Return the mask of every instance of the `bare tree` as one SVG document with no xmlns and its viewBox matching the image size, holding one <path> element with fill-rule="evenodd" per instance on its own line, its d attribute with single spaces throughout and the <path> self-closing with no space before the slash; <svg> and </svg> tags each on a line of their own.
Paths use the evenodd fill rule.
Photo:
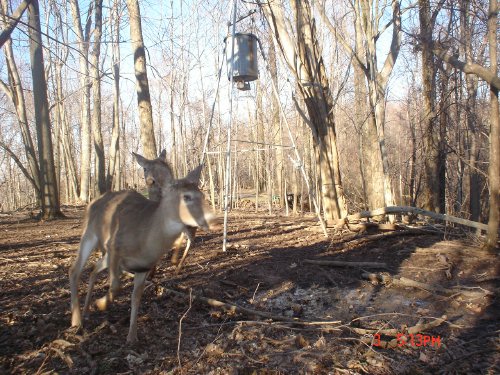
<svg viewBox="0 0 500 375">
<path fill-rule="evenodd" d="M 90 2 L 84 30 L 82 25 L 78 0 L 70 0 L 72 17 L 78 44 L 79 56 L 81 95 L 81 154 L 80 177 L 80 193 L 79 200 L 84 203 L 89 200 L 89 196 L 91 161 L 91 127 L 90 102 L 89 58 L 88 60 L 92 9 L 93 9 L 93 2 Z"/>
<path fill-rule="evenodd" d="M 141 133 L 141 141 L 145 157 L 149 159 L 154 159 L 157 155 L 156 141 L 154 135 L 153 117 L 148 78 L 147 75 L 145 49 L 143 40 L 140 10 L 138 0 L 126 0 L 130 18 L 130 31 L 132 48 L 134 56 L 134 65 L 136 81 L 136 88 L 139 112 L 139 116 Z"/>
<path fill-rule="evenodd" d="M 308 1 L 292 1 L 292 11 L 294 16 L 297 33 L 296 37 L 292 36 L 291 31 L 287 28 L 282 5 L 276 1 L 261 4 L 262 8 L 286 63 L 296 78 L 300 94 L 304 99 L 308 113 L 307 121 L 313 133 L 315 141 L 317 163 L 321 172 L 321 187 L 324 212 L 325 219 L 338 219 L 346 214 L 347 210 L 340 173 L 335 124 L 333 116 L 333 100 L 316 32 L 315 20 L 312 16 L 310 5 Z"/>
<path fill-rule="evenodd" d="M 487 249 L 492 250 L 498 247 L 498 234 L 500 219 L 500 122 L 499 99 L 499 88 L 490 83 L 490 152 L 489 176 L 490 190 L 489 206 L 490 208 L 488 226 L 488 233 L 486 245 Z M 488 25 L 488 36 L 490 63 L 490 69 L 492 74 L 498 78 L 498 68 L 497 53 L 498 49 L 497 26 L 499 9 L 497 0 L 489 0 Z"/>
<path fill-rule="evenodd" d="M 14 56 L 11 39 L 9 37 L 5 42 L 4 50 L 9 76 L 9 85 L 0 80 L 0 87 L 12 102 L 15 108 L 23 141 L 26 158 L 28 162 L 28 168 L 21 168 L 25 176 L 32 184 L 41 203 L 42 196 L 41 196 L 39 168 L 34 145 L 28 123 L 28 119 L 25 99 L 23 90 L 23 86 Z M 7 0 L 0 1 L 0 10 L 2 17 L 3 26 L 7 24 L 6 18 L 7 6 Z M 9 152 L 10 147 L 3 147 L 11 156 L 15 156 L 14 160 L 18 160 L 17 164 L 21 167 L 22 165 L 18 158 L 13 152 Z M 4 145 L 3 142 L 0 146 Z"/>
<path fill-rule="evenodd" d="M 101 36 L 102 34 L 102 0 L 95 0 L 94 10 L 95 14 L 95 23 L 93 35 L 93 45 L 91 70 L 93 98 L 92 123 L 92 130 L 94 142 L 94 147 L 96 155 L 97 185 L 99 194 L 103 194 L 106 190 L 105 161 L 104 145 L 103 143 L 101 127 L 101 83 L 99 67 L 100 63 Z"/>
<path fill-rule="evenodd" d="M 286 204 L 284 197 L 284 178 L 283 174 L 284 168 L 284 161 L 283 150 L 280 146 L 274 152 L 273 158 L 276 162 L 276 169 L 275 167 L 277 193 L 280 198 L 280 205 L 283 206 L 282 202 Z M 282 142 L 282 135 L 280 121 L 280 113 L 278 100 L 274 94 L 271 98 L 272 102 L 272 120 L 271 118 L 273 138 L 272 136 L 274 145 L 280 145 Z M 275 86 L 278 87 L 278 77 L 276 55 L 276 50 L 272 35 L 273 34 L 269 33 L 269 49 L 268 51 L 270 76 Z"/>
<path fill-rule="evenodd" d="M 120 49 L 119 45 L 120 33 L 120 23 L 121 15 L 119 14 L 120 8 L 120 0 L 113 0 L 111 20 L 112 24 L 112 36 L 113 40 L 112 45 L 112 54 L 113 88 L 113 119 L 112 134 L 109 152 L 109 160 L 106 181 L 106 190 L 111 191 L 113 187 L 113 180 L 116 174 L 116 170 L 120 167 L 118 162 L 120 129 Z"/>
<path fill-rule="evenodd" d="M 9 18 L 9 22 L 4 19 L 6 14 L 3 10 L 2 12 L 4 28 L 0 35 L 0 48 L 9 40 L 10 40 L 10 36 L 13 31 L 16 27 L 20 20 L 23 14 L 28 7 L 31 1 L 29 0 L 25 0 L 20 3 L 18 7 L 12 14 Z M 6 11 L 7 9 L 7 5 L 8 4 L 4 3 L 2 8 Z"/>
<path fill-rule="evenodd" d="M 38 143 L 38 150 L 40 166 L 40 176 L 42 196 L 42 206 L 41 219 L 51 219 L 62 216 L 60 209 L 58 188 L 56 178 L 54 163 L 48 100 L 47 93 L 47 84 L 45 80 L 43 50 L 41 35 L 39 6 L 37 0 L 32 0 L 28 8 L 29 29 L 30 43 L 30 56 L 33 84 L 33 93 L 36 124 Z"/>
<path fill-rule="evenodd" d="M 456 55 L 449 51 L 441 44 L 431 40 L 432 52 L 438 58 L 464 73 L 475 75 L 489 84 L 490 88 L 490 115 L 489 154 L 490 158 L 489 163 L 489 208 L 488 235 L 485 247 L 492 250 L 498 246 L 498 232 L 500 217 L 499 207 L 500 203 L 500 128 L 498 92 L 500 88 L 500 78 L 498 74 L 497 51 L 498 45 L 497 40 L 498 4 L 496 0 L 490 0 L 489 4 L 487 30 L 487 36 L 489 48 L 490 66 L 486 67 L 477 62 L 469 59 L 463 61 Z"/>
<path fill-rule="evenodd" d="M 445 183 L 438 178 L 439 172 L 444 166 L 444 161 L 440 157 L 440 148 L 441 139 L 435 112 L 436 76 L 437 69 L 431 49 L 432 35 L 435 23 L 440 7 L 432 12 L 429 0 L 419 0 L 419 7 L 420 37 L 421 45 L 422 77 L 423 94 L 422 109 L 422 122 L 424 130 L 424 168 L 426 177 L 422 188 L 423 200 L 423 206 L 425 210 L 444 213 L 441 207 L 445 197 L 440 195 L 440 184 Z"/>
<path fill-rule="evenodd" d="M 359 12 L 354 12 L 355 22 L 355 52 L 357 58 L 353 58 L 352 62 L 354 69 L 354 89 L 356 105 L 354 110 L 355 116 L 356 126 L 359 130 L 358 145 L 360 157 L 360 173 L 365 208 L 372 209 L 385 206 L 384 189 L 384 184 L 380 183 L 384 178 L 378 138 L 376 120 L 373 112 L 369 106 L 369 96 L 364 68 L 368 65 L 366 61 L 366 50 L 363 35 L 363 30 L 367 28 L 367 17 L 363 17 Z"/>
<path fill-rule="evenodd" d="M 362 31 L 365 49 L 354 50 L 346 41 L 327 17 L 324 7 L 320 4 L 316 4 L 317 11 L 325 24 L 344 48 L 348 54 L 356 59 L 356 63 L 361 66 L 367 81 L 369 102 L 375 121 L 377 140 L 379 150 L 373 157 L 380 160 L 382 173 L 377 173 L 377 168 L 372 168 L 372 183 L 383 187 L 385 205 L 393 205 L 394 203 L 385 134 L 385 116 L 386 94 L 389 79 L 399 54 L 401 45 L 401 11 L 399 1 L 391 0 L 392 14 L 392 20 L 382 28 L 380 25 L 383 9 L 379 9 L 379 3 L 371 0 L 355 0 L 354 5 L 354 13 L 361 21 L 361 27 L 355 28 Z M 392 25 L 392 35 L 390 49 L 380 71 L 377 70 L 378 64 L 378 56 L 377 41 L 381 33 Z M 366 134 L 373 136 L 373 132 Z"/>
</svg>

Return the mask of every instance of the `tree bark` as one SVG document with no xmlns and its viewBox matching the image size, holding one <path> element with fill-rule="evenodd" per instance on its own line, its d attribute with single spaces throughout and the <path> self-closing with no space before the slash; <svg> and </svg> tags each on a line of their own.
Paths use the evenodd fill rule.
<svg viewBox="0 0 500 375">
<path fill-rule="evenodd" d="M 88 57 L 89 51 L 89 40 L 93 2 L 90 3 L 84 30 L 82 24 L 80 17 L 80 8 L 77 0 L 70 0 L 71 10 L 73 21 L 78 42 L 80 74 L 81 96 L 81 150 L 80 173 L 80 187 L 79 198 L 80 202 L 84 203 L 88 202 L 89 197 L 91 158 L 91 126 L 90 103 L 89 63 Z"/>
<path fill-rule="evenodd" d="M 9 22 L 5 22 L 4 18 L 4 28 L 0 35 L 0 48 L 8 41 L 10 40 L 10 36 L 13 31 L 19 22 L 23 14 L 28 7 L 31 1 L 29 0 L 25 0 L 20 3 L 18 7 L 12 14 L 9 18 Z M 7 5 L 5 1 L 3 5 L 4 10 L 7 10 Z M 6 14 L 3 10 L 2 15 Z"/>
<path fill-rule="evenodd" d="M 92 53 L 91 73 L 93 84 L 92 82 L 93 99 L 92 122 L 92 128 L 94 143 L 94 147 L 96 155 L 96 160 L 95 158 L 97 173 L 96 180 L 99 195 L 106 193 L 105 155 L 101 127 L 101 85 L 99 68 L 100 60 L 100 55 L 102 28 L 102 0 L 95 0 L 95 23 L 93 35 L 94 41 Z"/>
<path fill-rule="evenodd" d="M 113 179 L 117 176 L 116 169 L 120 167 L 117 162 L 119 153 L 120 121 L 120 46 L 119 48 L 120 31 L 119 0 L 114 0 L 112 11 L 112 18 L 114 33 L 112 31 L 112 38 L 114 38 L 112 44 L 112 53 L 113 87 L 113 119 L 112 134 L 109 152 L 109 160 L 106 181 L 106 190 L 110 192 L 113 188 Z"/>
<path fill-rule="evenodd" d="M 13 103 L 15 108 L 19 124 L 24 145 L 25 153 L 28 164 L 28 168 L 23 170 L 29 173 L 30 177 L 29 179 L 35 189 L 40 205 L 42 197 L 40 187 L 40 174 L 38 162 L 36 156 L 36 152 L 29 127 L 25 100 L 24 95 L 23 87 L 14 57 L 11 41 L 9 37 L 5 42 L 5 46 L 4 51 L 8 70 L 9 82 L 9 87 L 0 81 L 0 86 Z M 5 27 L 6 24 L 7 4 L 7 0 L 2 0 L 0 4 L 2 16 L 2 22 Z"/>
<path fill-rule="evenodd" d="M 435 113 L 435 93 L 436 69 L 431 48 L 432 42 L 432 34 L 434 26 L 431 15 L 430 0 L 419 0 L 419 15 L 421 47 L 422 75 L 422 121 L 424 132 L 424 166 L 425 180 L 422 188 L 423 202 L 423 206 L 427 211 L 440 212 L 439 170 L 439 150 L 440 138 Z"/>
<path fill-rule="evenodd" d="M 379 151 L 377 156 L 381 162 L 382 174 L 377 173 L 373 179 L 373 183 L 383 187 L 385 205 L 393 205 L 392 185 L 389 168 L 389 164 L 385 140 L 385 92 L 387 88 L 387 84 L 399 54 L 401 43 L 401 14 L 399 2 L 395 0 L 392 1 L 392 19 L 390 23 L 393 27 L 392 38 L 389 52 L 380 71 L 377 70 L 377 40 L 380 32 L 378 26 L 382 15 L 373 13 L 374 6 L 370 0 L 358 0 L 354 2 L 355 12 L 362 20 L 362 30 L 366 47 L 363 51 L 365 55 L 359 56 L 340 34 L 328 18 L 322 5 L 317 4 L 317 10 L 323 21 L 344 48 L 349 55 L 356 59 L 358 64 L 362 67 L 368 83 L 370 108 L 373 114 L 375 121 Z"/>
<path fill-rule="evenodd" d="M 368 92 L 366 84 L 366 78 L 363 68 L 366 64 L 366 51 L 363 40 L 363 31 L 366 27 L 366 20 L 357 11 L 355 14 L 355 52 L 361 61 L 357 59 L 352 60 L 354 71 L 355 113 L 356 126 L 360 133 L 358 139 L 361 181 L 363 189 L 364 203 L 367 208 L 372 208 L 384 206 L 385 204 L 383 184 L 383 172 L 378 141 L 376 124 L 374 116 L 368 107 Z"/>
<path fill-rule="evenodd" d="M 281 198 L 279 202 L 280 207 L 283 207 L 282 201 L 284 184 L 283 177 L 284 160 L 282 148 L 276 148 L 272 153 L 274 154 L 276 179 L 276 194 Z M 280 122 L 280 113 L 279 104 L 275 95 L 271 95 L 272 108 L 271 125 L 271 130 L 273 134 L 272 138 L 274 145 L 280 145 L 282 142 L 282 136 Z M 269 48 L 268 53 L 269 67 L 271 79 L 276 87 L 278 87 L 278 77 L 276 55 L 276 51 L 272 34 L 269 32 Z"/>
<path fill-rule="evenodd" d="M 157 157 L 157 151 L 154 131 L 152 109 L 146 65 L 145 49 L 143 40 L 140 10 L 138 0 L 127 0 L 127 6 L 130 18 L 130 31 L 132 48 L 134 56 L 134 66 L 136 81 L 136 88 L 139 113 L 141 140 L 144 156 L 149 159 L 153 159 Z"/>
<path fill-rule="evenodd" d="M 317 39 L 315 22 L 312 16 L 309 2 L 293 0 L 291 5 L 297 31 L 296 45 L 287 29 L 282 6 L 276 2 L 271 2 L 261 5 L 267 20 L 274 33 L 278 45 L 287 64 L 296 77 L 300 95 L 304 100 L 308 113 L 307 122 L 311 129 L 318 151 L 316 155 L 321 174 L 321 186 L 324 214 L 325 219 L 335 219 L 340 217 L 347 211 L 340 173 L 335 124 L 333 116 L 333 99 Z"/>
<path fill-rule="evenodd" d="M 29 6 L 28 10 L 30 43 L 30 56 L 33 84 L 34 105 L 38 142 L 38 147 L 40 166 L 40 174 L 42 197 L 42 206 L 41 219 L 52 219 L 62 215 L 60 208 L 58 188 L 56 181 L 56 175 L 54 165 L 49 108 L 47 93 L 47 84 L 45 79 L 44 68 L 43 50 L 41 36 L 39 6 L 37 0 L 33 0 Z"/>
<path fill-rule="evenodd" d="M 500 128 L 499 93 L 499 88 L 490 82 L 490 135 L 489 139 L 490 145 L 489 183 L 490 191 L 489 205 L 490 209 L 489 215 L 486 248 L 491 251 L 498 247 L 498 234 L 500 218 Z M 498 9 L 498 4 L 497 0 L 490 0 L 489 5 L 488 30 L 488 35 L 490 62 L 490 71 L 492 75 L 498 78 L 497 46 L 497 31 Z"/>
</svg>

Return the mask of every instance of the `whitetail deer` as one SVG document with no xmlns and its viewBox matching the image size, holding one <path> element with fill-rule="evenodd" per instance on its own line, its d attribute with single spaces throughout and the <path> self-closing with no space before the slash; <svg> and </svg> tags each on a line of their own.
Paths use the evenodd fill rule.
<svg viewBox="0 0 500 375">
<path fill-rule="evenodd" d="M 162 196 L 159 202 L 151 201 L 135 191 L 110 192 L 91 203 L 87 209 L 83 232 L 77 257 L 69 272 L 71 295 L 72 326 L 82 326 L 82 321 L 78 293 L 78 287 L 82 270 L 92 251 L 98 248 L 106 253 L 97 263 L 91 275 L 84 314 L 88 308 L 88 303 L 97 273 L 109 267 L 110 288 L 107 294 L 96 302 L 99 309 L 103 310 L 115 299 L 120 287 L 120 274 L 122 270 L 134 273 L 134 286 L 132 294 L 130 324 L 127 342 L 132 343 L 137 340 L 137 316 L 146 277 L 164 253 L 165 249 L 171 247 L 187 225 L 208 229 L 213 217 L 211 211 L 205 206 L 203 194 L 198 187 L 201 165 L 183 179 L 167 182 L 162 188 Z M 164 179 L 168 177 L 166 171 L 158 177 Z"/>
<path fill-rule="evenodd" d="M 149 199 L 156 201 L 161 200 L 161 188 L 167 183 L 173 180 L 173 175 L 172 170 L 166 159 L 166 152 L 164 149 L 156 159 L 148 159 L 135 153 L 132 153 L 138 163 L 144 170 L 144 177 L 148 190 Z M 197 228 L 195 227 L 187 226 L 180 237 L 175 241 L 171 258 L 172 264 L 177 264 L 175 273 L 177 274 L 180 270 L 191 246 L 194 242 Z M 186 237 L 187 243 L 180 261 L 178 259 L 180 250 L 182 246 L 185 237 Z"/>
</svg>

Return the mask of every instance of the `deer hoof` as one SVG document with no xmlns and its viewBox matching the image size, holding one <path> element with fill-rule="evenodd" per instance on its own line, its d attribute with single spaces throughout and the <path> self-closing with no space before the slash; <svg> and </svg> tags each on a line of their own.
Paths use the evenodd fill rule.
<svg viewBox="0 0 500 375">
<path fill-rule="evenodd" d="M 107 308 L 107 304 L 108 300 L 107 296 L 97 299 L 95 303 L 97 307 L 100 311 L 105 311 Z"/>
</svg>

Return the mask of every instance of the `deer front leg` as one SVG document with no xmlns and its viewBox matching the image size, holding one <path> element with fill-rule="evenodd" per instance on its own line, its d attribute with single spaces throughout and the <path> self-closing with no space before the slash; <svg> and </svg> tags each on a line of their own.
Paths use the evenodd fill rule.
<svg viewBox="0 0 500 375">
<path fill-rule="evenodd" d="M 179 238 L 175 241 L 174 246 L 173 252 L 171 257 L 171 261 L 173 265 L 178 264 L 176 273 L 178 273 L 180 269 L 190 247 L 190 245 L 194 243 L 195 235 L 198 228 L 194 227 L 186 226 L 183 231 Z M 178 260 L 180 249 L 183 243 L 184 238 L 187 238 L 187 243 L 183 255 L 179 264 L 178 263 Z"/>
<path fill-rule="evenodd" d="M 188 237 L 186 247 L 183 253 L 182 257 L 180 261 L 177 265 L 175 272 L 176 276 L 179 273 L 182 266 L 186 257 L 191 245 L 191 241 Z"/>
<path fill-rule="evenodd" d="M 178 260 L 180 249 L 183 243 L 183 241 L 185 237 L 185 233 L 183 232 L 176 240 L 174 243 L 172 253 L 171 259 L 171 263 L 175 265 L 178 263 Z"/>
<path fill-rule="evenodd" d="M 134 286 L 132 294 L 131 303 L 131 312 L 129 332 L 127 338 L 127 343 L 135 343 L 137 340 L 137 319 L 138 311 L 144 288 L 145 281 L 147 276 L 148 272 L 144 272 L 140 273 L 136 273 L 134 279 Z"/>
</svg>

